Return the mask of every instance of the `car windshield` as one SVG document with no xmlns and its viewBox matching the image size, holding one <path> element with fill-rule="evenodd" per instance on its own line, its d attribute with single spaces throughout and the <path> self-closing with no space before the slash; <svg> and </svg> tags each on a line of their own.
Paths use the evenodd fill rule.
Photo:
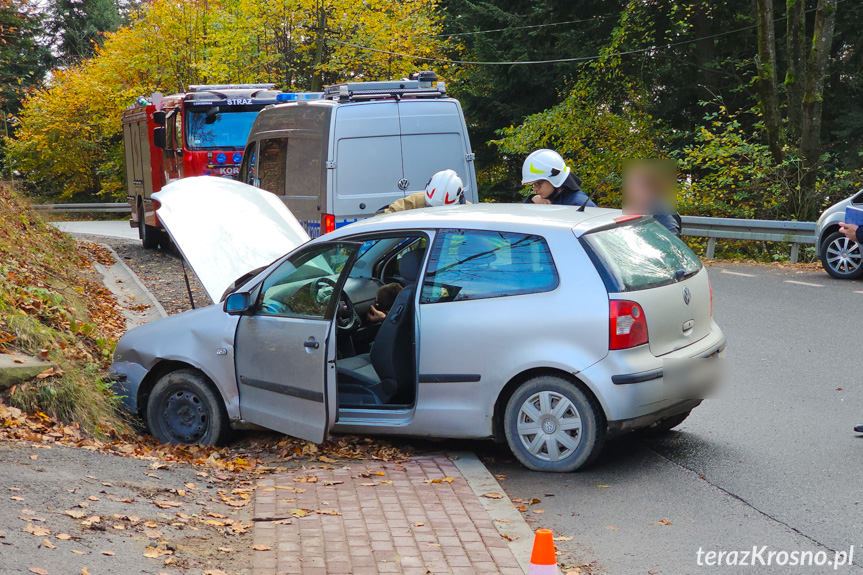
<svg viewBox="0 0 863 575">
<path fill-rule="evenodd" d="M 640 220 L 634 223 L 605 229 L 585 234 L 583 238 L 588 245 L 601 272 L 605 271 L 606 281 L 617 285 L 608 285 L 609 291 L 633 291 L 666 285 L 691 277 L 703 267 L 697 257 L 686 244 L 655 220 Z"/>
<path fill-rule="evenodd" d="M 254 120 L 260 110 L 249 106 L 232 108 L 225 106 L 201 106 L 200 110 L 194 108 L 188 111 L 186 115 L 187 138 L 186 145 L 188 149 L 217 149 L 242 150 L 245 145 Z"/>
</svg>

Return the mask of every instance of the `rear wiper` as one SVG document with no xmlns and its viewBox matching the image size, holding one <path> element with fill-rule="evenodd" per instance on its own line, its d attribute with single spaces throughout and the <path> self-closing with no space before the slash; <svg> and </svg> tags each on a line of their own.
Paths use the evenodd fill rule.
<svg viewBox="0 0 863 575">
<path fill-rule="evenodd" d="M 690 277 L 694 276 L 698 270 L 695 270 L 687 272 L 685 269 L 680 269 L 675 272 L 674 276 L 675 282 L 679 282 Z"/>
</svg>

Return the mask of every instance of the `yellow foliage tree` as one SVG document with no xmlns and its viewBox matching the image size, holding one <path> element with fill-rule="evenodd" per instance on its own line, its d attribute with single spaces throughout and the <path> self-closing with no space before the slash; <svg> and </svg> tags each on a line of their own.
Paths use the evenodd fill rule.
<svg viewBox="0 0 863 575">
<path fill-rule="evenodd" d="M 431 57 L 441 54 L 444 46 L 433 36 L 441 30 L 437 0 L 214 0 L 155 0 L 144 5 L 129 26 L 109 35 L 95 57 L 70 70 L 56 71 L 44 89 L 37 91 L 24 103 L 14 141 L 9 142 L 9 155 L 15 167 L 25 176 L 31 191 L 40 195 L 82 199 L 124 196 L 124 176 L 120 113 L 139 96 L 156 91 L 167 93 L 181 92 L 192 83 L 275 82 L 280 89 L 291 91 L 319 89 L 320 85 L 353 79 L 369 80 L 396 77 L 427 67 L 424 63 L 384 52 L 399 52 Z"/>
</svg>

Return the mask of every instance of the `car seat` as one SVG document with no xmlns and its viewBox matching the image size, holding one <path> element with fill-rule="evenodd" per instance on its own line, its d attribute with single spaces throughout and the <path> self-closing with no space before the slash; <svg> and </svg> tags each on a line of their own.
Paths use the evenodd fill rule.
<svg viewBox="0 0 863 575">
<path fill-rule="evenodd" d="M 346 395 L 344 403 L 357 397 L 357 386 L 367 389 L 382 403 L 388 403 L 395 398 L 398 402 L 412 401 L 412 386 L 404 385 L 408 382 L 412 383 L 414 378 L 413 311 L 414 294 L 425 251 L 420 249 L 409 251 L 402 256 L 399 265 L 400 275 L 411 283 L 400 291 L 377 334 L 370 353 L 337 361 L 337 370 L 340 395 L 344 389 Z M 363 399 L 363 404 L 370 402 Z"/>
</svg>

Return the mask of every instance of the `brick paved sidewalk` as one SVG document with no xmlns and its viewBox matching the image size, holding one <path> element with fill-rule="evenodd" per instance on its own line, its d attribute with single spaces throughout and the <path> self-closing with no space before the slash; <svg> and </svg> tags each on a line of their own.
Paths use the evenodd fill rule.
<svg viewBox="0 0 863 575">
<path fill-rule="evenodd" d="M 358 462 L 339 469 L 316 469 L 276 475 L 260 481 L 256 491 L 254 545 L 269 549 L 254 552 L 254 575 L 295 574 L 310 575 L 369 575 L 397 573 L 407 575 L 444 574 L 460 575 L 477 574 L 523 575 L 523 571 L 478 498 L 454 464 L 444 456 L 423 456 L 404 463 Z M 309 510 L 309 515 L 297 517 L 297 510 Z"/>
</svg>

